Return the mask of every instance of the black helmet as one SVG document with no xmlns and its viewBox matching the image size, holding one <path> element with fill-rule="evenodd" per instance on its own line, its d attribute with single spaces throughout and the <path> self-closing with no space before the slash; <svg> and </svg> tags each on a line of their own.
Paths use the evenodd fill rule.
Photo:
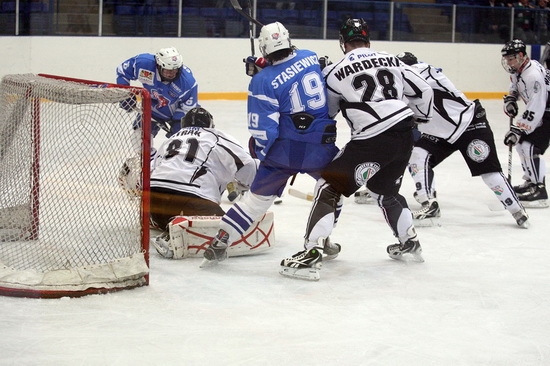
<svg viewBox="0 0 550 366">
<path fill-rule="evenodd" d="M 418 61 L 415 55 L 409 52 L 403 52 L 396 55 L 396 56 L 399 60 L 408 65 L 413 65 L 418 63 Z"/>
<path fill-rule="evenodd" d="M 188 127 L 201 127 L 210 128 L 214 127 L 213 118 L 211 114 L 205 109 L 200 107 L 196 107 L 187 112 L 187 113 L 181 120 L 181 128 Z"/>
<path fill-rule="evenodd" d="M 363 19 L 356 19 L 348 18 L 340 28 L 340 44 L 342 45 L 345 43 L 355 41 L 362 41 L 368 43 L 370 42 L 368 25 L 366 23 Z"/>
<path fill-rule="evenodd" d="M 502 56 L 514 55 L 520 52 L 522 52 L 525 56 L 526 52 L 526 48 L 525 44 L 522 40 L 518 39 L 513 39 L 515 40 L 509 41 L 504 45 L 504 46 L 501 51 Z"/>
</svg>

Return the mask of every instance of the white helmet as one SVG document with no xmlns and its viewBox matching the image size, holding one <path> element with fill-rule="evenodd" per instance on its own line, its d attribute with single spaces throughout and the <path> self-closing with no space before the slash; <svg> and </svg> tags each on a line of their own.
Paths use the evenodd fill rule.
<svg viewBox="0 0 550 366">
<path fill-rule="evenodd" d="M 259 37 L 259 47 L 260 51 L 264 57 L 275 52 L 283 49 L 287 49 L 292 48 L 289 32 L 280 22 L 274 22 L 276 23 L 271 23 L 264 26 L 261 29 Z"/>
<path fill-rule="evenodd" d="M 177 49 L 173 47 L 165 48 L 159 50 L 155 55 L 155 59 L 158 66 L 163 69 L 171 70 L 175 70 L 180 68 L 183 66 L 183 62 L 181 54 L 177 50 Z"/>
</svg>

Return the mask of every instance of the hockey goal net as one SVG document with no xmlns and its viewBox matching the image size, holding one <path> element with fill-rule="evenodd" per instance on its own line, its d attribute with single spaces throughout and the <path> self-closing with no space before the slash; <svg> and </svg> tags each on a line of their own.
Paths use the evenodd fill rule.
<svg viewBox="0 0 550 366">
<path fill-rule="evenodd" d="M 49 75 L 18 74 L 3 76 L 0 85 L 0 295 L 34 297 L 80 296 L 148 285 L 149 206 L 148 200 L 150 130 L 150 97 L 145 89 Z M 117 177 L 122 165 L 129 158 L 139 162 L 138 167 L 141 171 L 142 193 L 132 200 L 117 183 Z M 141 144 L 134 143 L 132 125 L 137 117 L 144 121 Z M 137 101 L 129 112 L 120 106 L 130 100 Z"/>
</svg>

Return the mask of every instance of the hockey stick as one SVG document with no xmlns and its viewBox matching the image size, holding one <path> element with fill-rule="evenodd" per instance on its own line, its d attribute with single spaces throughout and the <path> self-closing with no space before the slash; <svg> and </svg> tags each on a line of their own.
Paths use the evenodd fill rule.
<svg viewBox="0 0 550 366">
<path fill-rule="evenodd" d="M 251 55 L 254 56 L 255 54 L 254 35 L 254 29 L 253 22 L 249 20 L 249 35 L 251 50 Z M 252 4 L 251 0 L 248 0 L 248 11 L 249 19 L 252 19 Z"/>
<path fill-rule="evenodd" d="M 513 148 L 512 144 L 509 144 L 508 147 L 509 147 L 508 152 L 508 181 L 511 186 L 512 183 L 512 155 Z M 509 122 L 510 129 L 513 125 L 513 117 L 510 117 Z"/>
<path fill-rule="evenodd" d="M 255 19 L 251 16 L 252 10 L 250 6 L 249 8 L 250 14 L 244 11 L 240 5 L 238 0 L 230 0 L 232 7 L 243 16 L 249 20 L 249 21 L 254 23 L 259 26 L 262 27 L 265 25 Z"/>
<path fill-rule="evenodd" d="M 313 201 L 313 194 L 311 193 L 305 193 L 296 189 L 291 187 L 290 189 L 289 187 L 288 193 L 292 196 L 309 201 Z"/>
</svg>

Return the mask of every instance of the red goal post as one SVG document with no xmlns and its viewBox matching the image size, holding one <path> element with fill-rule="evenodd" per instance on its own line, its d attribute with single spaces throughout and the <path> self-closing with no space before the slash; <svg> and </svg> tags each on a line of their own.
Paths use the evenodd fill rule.
<svg viewBox="0 0 550 366">
<path fill-rule="evenodd" d="M 43 74 L 4 75 L 0 83 L 0 295 L 11 296 L 53 298 L 101 293 L 147 285 L 149 281 L 149 174 L 151 103 L 149 93 L 142 88 Z M 131 198 L 119 185 L 117 179 L 124 162 L 130 158 L 138 162 L 142 185 L 141 194 Z M 132 125 L 137 120 L 142 122 L 141 144 L 136 144 Z M 130 102 L 133 108 L 122 108 Z"/>
</svg>

